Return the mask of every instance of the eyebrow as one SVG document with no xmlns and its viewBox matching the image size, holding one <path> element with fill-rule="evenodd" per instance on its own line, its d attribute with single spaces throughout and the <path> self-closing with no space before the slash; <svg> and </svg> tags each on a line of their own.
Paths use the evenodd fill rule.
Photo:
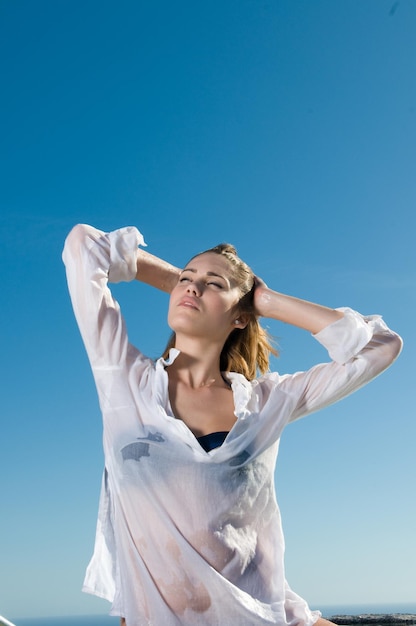
<svg viewBox="0 0 416 626">
<path fill-rule="evenodd" d="M 227 279 L 223 276 L 214 272 L 210 271 L 206 272 L 207 273 L 205 274 L 209 276 L 214 276 L 223 279 L 225 282 L 226 280 Z M 186 271 L 191 271 L 189 272 L 197 273 L 197 270 L 193 268 L 184 268 L 181 273 L 181 274 Z"/>
</svg>

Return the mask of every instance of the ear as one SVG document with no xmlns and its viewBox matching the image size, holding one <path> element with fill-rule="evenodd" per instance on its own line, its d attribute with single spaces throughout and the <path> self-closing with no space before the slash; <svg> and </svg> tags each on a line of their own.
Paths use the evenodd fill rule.
<svg viewBox="0 0 416 626">
<path fill-rule="evenodd" d="M 248 317 L 245 313 L 235 314 L 233 321 L 233 328 L 236 329 L 243 329 L 247 326 L 248 322 Z"/>
</svg>

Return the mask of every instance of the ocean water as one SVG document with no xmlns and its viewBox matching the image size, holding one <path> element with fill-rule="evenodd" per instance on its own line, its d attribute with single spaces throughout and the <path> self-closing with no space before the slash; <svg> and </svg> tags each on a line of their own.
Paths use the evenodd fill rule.
<svg viewBox="0 0 416 626">
<path fill-rule="evenodd" d="M 411 603 L 391 604 L 370 604 L 348 605 L 325 605 L 317 606 L 311 605 L 311 609 L 319 609 L 322 613 L 323 617 L 328 617 L 336 615 L 350 615 L 373 614 L 392 614 L 396 613 L 407 614 L 412 614 L 416 615 L 416 602 Z"/>
<path fill-rule="evenodd" d="M 24 618 L 11 620 L 15 626 L 119 626 L 120 622 L 120 618 L 111 617 L 107 615 L 96 615 L 92 616 L 77 616 L 55 617 L 31 618 Z"/>
<path fill-rule="evenodd" d="M 345 605 L 317 606 L 311 605 L 311 608 L 321 610 L 324 617 L 329 617 L 333 615 L 385 614 L 396 613 L 416 614 L 416 602 L 414 603 L 392 604 Z M 107 615 L 95 615 L 93 616 L 78 616 L 56 617 L 32 618 L 27 618 L 11 620 L 15 626 L 119 626 L 119 618 L 111 617 Z"/>
</svg>

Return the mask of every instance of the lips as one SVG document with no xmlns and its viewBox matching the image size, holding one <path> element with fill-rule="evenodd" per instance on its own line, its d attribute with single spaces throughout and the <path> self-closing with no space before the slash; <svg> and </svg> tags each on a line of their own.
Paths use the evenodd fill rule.
<svg viewBox="0 0 416 626">
<path fill-rule="evenodd" d="M 188 297 L 184 298 L 182 298 L 179 303 L 178 306 L 182 306 L 186 308 L 192 308 L 196 310 L 199 310 L 199 308 L 196 300 L 192 298 Z"/>
</svg>

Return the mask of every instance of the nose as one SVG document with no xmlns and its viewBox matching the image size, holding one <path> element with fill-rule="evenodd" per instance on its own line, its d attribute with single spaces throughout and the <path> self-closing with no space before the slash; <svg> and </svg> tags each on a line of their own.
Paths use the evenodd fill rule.
<svg viewBox="0 0 416 626">
<path fill-rule="evenodd" d="M 191 282 L 187 285 L 187 292 L 196 296 L 200 296 L 201 294 L 201 289 L 199 284 L 195 281 Z"/>
</svg>

